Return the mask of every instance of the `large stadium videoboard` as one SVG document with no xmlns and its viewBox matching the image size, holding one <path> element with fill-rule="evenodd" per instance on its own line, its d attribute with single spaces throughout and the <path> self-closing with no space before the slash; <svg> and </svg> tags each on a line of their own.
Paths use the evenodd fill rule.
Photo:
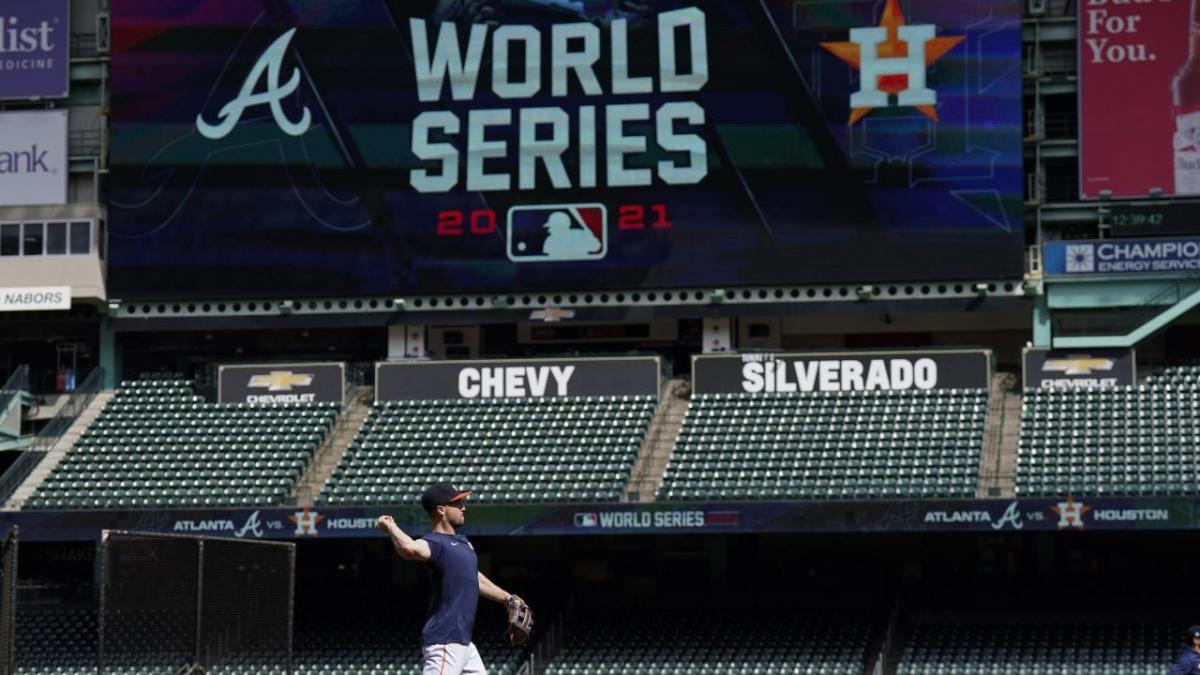
<svg viewBox="0 0 1200 675">
<path fill-rule="evenodd" d="M 329 0 L 306 2 L 198 0 L 126 0 L 113 6 L 109 285 L 121 297 L 334 294 L 438 294 L 1018 277 L 1022 270 L 1020 0 L 979 3 L 956 0 L 493 0 Z"/>
</svg>

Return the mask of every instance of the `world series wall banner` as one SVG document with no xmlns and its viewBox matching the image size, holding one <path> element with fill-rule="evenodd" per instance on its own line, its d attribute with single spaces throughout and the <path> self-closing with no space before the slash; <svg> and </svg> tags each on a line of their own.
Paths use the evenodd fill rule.
<svg viewBox="0 0 1200 675">
<path fill-rule="evenodd" d="M 400 0 L 244 0 L 126 0 L 113 6 L 109 285 L 123 297 L 502 292 L 1020 277 L 1023 245 L 1019 0 Z"/>
</svg>

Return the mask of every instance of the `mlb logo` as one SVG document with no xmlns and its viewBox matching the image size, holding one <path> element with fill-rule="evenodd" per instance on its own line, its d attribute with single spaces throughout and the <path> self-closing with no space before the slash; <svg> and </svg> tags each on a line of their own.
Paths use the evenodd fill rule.
<svg viewBox="0 0 1200 675">
<path fill-rule="evenodd" d="M 1066 260 L 1066 271 L 1069 273 L 1086 273 L 1095 272 L 1094 244 L 1075 244 L 1073 245 L 1067 245 L 1065 254 Z"/>
<path fill-rule="evenodd" d="M 560 205 L 514 206 L 507 213 L 507 257 L 515 263 L 601 260 L 607 254 L 607 210 L 603 204 L 560 204 Z"/>
<path fill-rule="evenodd" d="M 576 527 L 596 527 L 598 524 L 598 517 L 596 512 L 587 512 L 585 513 L 578 513 L 574 514 L 574 523 Z"/>
</svg>

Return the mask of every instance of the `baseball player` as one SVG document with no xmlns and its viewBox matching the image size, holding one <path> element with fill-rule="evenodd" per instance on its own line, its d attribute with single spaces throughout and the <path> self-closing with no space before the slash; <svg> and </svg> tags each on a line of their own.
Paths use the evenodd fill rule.
<svg viewBox="0 0 1200 675">
<path fill-rule="evenodd" d="M 1177 661 L 1170 671 L 1169 675 L 1184 675 L 1200 673 L 1200 625 L 1188 627 L 1185 637 L 1185 645 L 1181 650 L 1178 656 Z"/>
<path fill-rule="evenodd" d="M 527 638 L 532 626 L 532 613 L 522 599 L 503 590 L 478 570 L 477 556 L 468 538 L 455 531 L 465 523 L 466 500 L 470 492 L 461 490 L 449 483 L 438 483 L 427 487 L 421 499 L 421 504 L 431 520 L 432 532 L 415 540 L 401 530 L 391 516 L 385 515 L 377 519 L 376 527 L 388 534 L 398 555 L 405 560 L 428 562 L 432 581 L 432 596 L 427 618 L 421 636 L 424 675 L 486 675 L 486 669 L 472 639 L 473 627 L 479 596 L 507 605 L 509 624 L 505 634 L 516 647 Z"/>
</svg>

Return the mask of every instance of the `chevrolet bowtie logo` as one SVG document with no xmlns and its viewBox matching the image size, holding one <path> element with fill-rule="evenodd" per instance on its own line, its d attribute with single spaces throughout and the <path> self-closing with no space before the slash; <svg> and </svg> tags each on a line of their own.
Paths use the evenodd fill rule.
<svg viewBox="0 0 1200 675">
<path fill-rule="evenodd" d="M 1081 356 L 1073 356 L 1068 358 L 1058 359 L 1049 359 L 1044 363 L 1043 370 L 1047 371 L 1062 372 L 1067 375 L 1088 375 L 1095 371 L 1111 371 L 1116 363 L 1110 359 Z"/>
<path fill-rule="evenodd" d="M 266 388 L 270 391 L 290 391 L 294 387 L 310 386 L 314 376 L 310 374 L 297 374 L 290 371 L 272 371 L 268 374 L 262 375 L 255 375 L 250 378 L 248 386 L 252 388 Z"/>
</svg>

